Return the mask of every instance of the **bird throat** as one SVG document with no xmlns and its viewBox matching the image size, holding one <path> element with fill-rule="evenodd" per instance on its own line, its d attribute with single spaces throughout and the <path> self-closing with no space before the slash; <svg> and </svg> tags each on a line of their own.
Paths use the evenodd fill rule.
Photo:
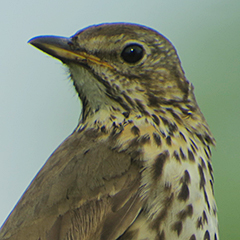
<svg viewBox="0 0 240 240">
<path fill-rule="evenodd" d="M 108 111 L 111 104 L 111 101 L 106 97 L 104 85 L 99 82 L 96 77 L 88 67 L 73 63 L 68 64 L 70 75 L 76 90 L 81 100 L 82 104 L 82 111 L 80 119 L 81 122 L 85 122 L 89 117 L 88 123 L 92 117 L 96 118 L 96 115 L 102 115 L 103 112 Z"/>
</svg>

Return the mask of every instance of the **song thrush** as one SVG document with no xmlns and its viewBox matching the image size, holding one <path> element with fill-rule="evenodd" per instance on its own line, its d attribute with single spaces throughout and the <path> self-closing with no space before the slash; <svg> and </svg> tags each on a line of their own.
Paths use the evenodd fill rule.
<svg viewBox="0 0 240 240">
<path fill-rule="evenodd" d="M 51 156 L 32 182 L 2 227 L 0 233 L 0 240 L 145 240 L 219 240 L 217 216 L 213 190 L 213 175 L 210 146 L 214 144 L 214 139 L 194 97 L 193 86 L 186 78 L 175 49 L 167 39 L 154 30 L 139 25 L 114 23 L 93 26 L 80 31 L 70 38 L 51 36 L 40 36 L 28 41 L 34 46 L 60 60 L 69 68 L 71 78 L 82 103 L 82 110 L 80 122 L 74 131 L 57 149 Z"/>
</svg>

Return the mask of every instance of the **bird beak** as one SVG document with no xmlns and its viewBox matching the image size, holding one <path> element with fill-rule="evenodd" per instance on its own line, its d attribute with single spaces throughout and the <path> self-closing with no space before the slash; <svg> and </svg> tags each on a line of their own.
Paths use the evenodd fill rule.
<svg viewBox="0 0 240 240">
<path fill-rule="evenodd" d="M 72 39 L 62 37 L 54 36 L 39 36 L 29 40 L 28 43 L 29 43 L 35 47 L 48 54 L 60 60 L 64 63 L 72 61 L 87 64 L 90 62 L 93 63 L 113 69 L 111 65 L 97 57 L 86 53 L 87 52 L 79 51 L 75 50 L 74 46 L 71 40 Z"/>
</svg>

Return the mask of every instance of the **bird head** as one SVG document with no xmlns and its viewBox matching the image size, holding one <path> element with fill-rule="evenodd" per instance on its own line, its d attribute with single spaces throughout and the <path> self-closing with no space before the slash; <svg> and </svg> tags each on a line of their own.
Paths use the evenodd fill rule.
<svg viewBox="0 0 240 240">
<path fill-rule="evenodd" d="M 157 32 L 147 27 L 134 24 L 120 23 L 113 24 L 103 24 L 89 27 L 78 32 L 70 38 L 51 36 L 40 36 L 32 39 L 28 42 L 43 51 L 62 61 L 69 68 L 70 74 L 77 92 L 83 104 L 83 109 L 82 120 L 85 121 L 87 117 L 96 114 L 99 110 L 116 111 L 129 114 L 133 112 L 145 115 L 149 114 L 150 109 L 160 109 L 162 105 L 193 101 L 194 100 L 189 98 L 189 93 L 192 87 L 186 79 L 175 49 L 171 43 L 163 36 Z"/>
</svg>

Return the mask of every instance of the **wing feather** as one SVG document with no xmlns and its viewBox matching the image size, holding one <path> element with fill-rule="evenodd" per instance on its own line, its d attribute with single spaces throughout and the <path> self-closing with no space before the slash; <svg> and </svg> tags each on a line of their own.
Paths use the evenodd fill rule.
<svg viewBox="0 0 240 240">
<path fill-rule="evenodd" d="M 118 152 L 113 149 L 113 144 L 102 135 L 93 130 L 88 130 L 80 134 L 75 132 L 66 139 L 50 157 L 29 186 L 4 224 L 0 231 L 0 240 L 48 240 L 88 240 L 93 239 L 98 240 L 113 240 L 123 233 L 134 220 L 138 214 L 141 208 L 141 203 L 138 190 L 140 183 L 140 171 L 138 166 L 133 164 L 130 156 L 125 152 Z"/>
</svg>

